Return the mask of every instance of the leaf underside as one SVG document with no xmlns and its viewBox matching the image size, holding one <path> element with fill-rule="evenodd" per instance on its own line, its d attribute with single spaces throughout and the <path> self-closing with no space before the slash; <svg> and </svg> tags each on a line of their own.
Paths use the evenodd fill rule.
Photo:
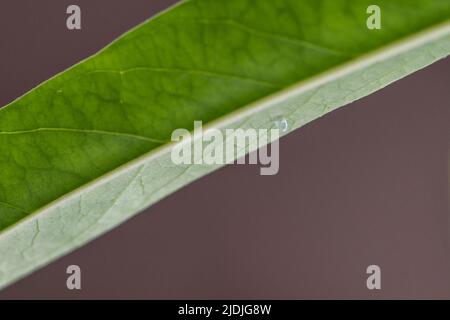
<svg viewBox="0 0 450 320">
<path fill-rule="evenodd" d="M 220 166 L 195 165 L 175 166 L 170 159 L 170 135 L 175 128 L 192 129 L 194 119 L 218 128 L 272 128 L 274 118 L 284 117 L 293 130 L 337 108 L 377 90 L 449 54 L 450 50 L 450 2 L 446 0 L 378 0 L 382 15 L 382 30 L 369 30 L 366 26 L 366 10 L 373 0 L 194 0 L 182 2 L 125 34 L 97 54 L 54 77 L 0 110 L 0 288 L 107 231 L 163 197 Z M 241 150 L 239 156 L 251 150 Z"/>
</svg>

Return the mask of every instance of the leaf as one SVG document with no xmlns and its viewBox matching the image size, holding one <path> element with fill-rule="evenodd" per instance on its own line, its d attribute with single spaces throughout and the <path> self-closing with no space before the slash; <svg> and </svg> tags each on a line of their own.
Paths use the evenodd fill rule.
<svg viewBox="0 0 450 320">
<path fill-rule="evenodd" d="M 370 31 L 366 26 L 368 0 L 198 0 L 182 2 L 125 34 L 97 54 L 54 77 L 0 110 L 0 255 L 0 288 L 91 240 L 181 187 L 219 167 L 206 165 L 176 166 L 171 162 L 170 153 L 173 144 L 169 143 L 172 131 L 177 128 L 193 128 L 194 120 L 201 120 L 214 128 L 272 128 L 277 117 L 284 117 L 293 130 L 337 108 L 377 90 L 449 54 L 450 50 L 450 2 L 446 0 L 377 0 L 382 16 L 382 29 Z M 239 157 L 251 150 L 240 150 Z"/>
</svg>

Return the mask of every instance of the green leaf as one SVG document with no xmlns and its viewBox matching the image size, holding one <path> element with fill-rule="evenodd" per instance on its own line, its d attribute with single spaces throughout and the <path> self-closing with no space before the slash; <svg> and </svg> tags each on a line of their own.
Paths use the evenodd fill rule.
<svg viewBox="0 0 450 320">
<path fill-rule="evenodd" d="M 0 288 L 58 257 L 80 246 L 121 223 L 146 207 L 219 166 L 195 165 L 176 166 L 170 160 L 170 135 L 175 128 L 193 129 L 194 120 L 201 120 L 214 128 L 273 128 L 275 118 L 284 117 L 293 130 L 337 108 L 377 90 L 449 54 L 450 50 L 450 0 L 376 0 L 381 9 L 382 29 L 370 30 L 366 27 L 367 9 L 373 0 L 198 0 L 182 2 L 125 34 L 97 54 L 54 77 L 0 110 L 0 262 Z M 240 150 L 239 157 L 251 150 Z"/>
</svg>

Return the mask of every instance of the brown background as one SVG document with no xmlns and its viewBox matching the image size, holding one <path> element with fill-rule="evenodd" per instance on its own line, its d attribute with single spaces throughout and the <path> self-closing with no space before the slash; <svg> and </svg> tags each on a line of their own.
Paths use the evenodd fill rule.
<svg viewBox="0 0 450 320">
<path fill-rule="evenodd" d="M 450 261 L 448 187 L 448 153 L 450 142 L 450 60 L 446 59 L 381 91 L 312 123 L 282 139 L 280 147 L 280 173 L 275 176 L 260 176 L 257 166 L 229 166 L 206 177 L 170 196 L 106 235 L 0 292 L 0 299 L 19 298 L 450 298 Z M 95 52 L 120 34 L 173 2 L 165 0 L 114 1 L 110 0 L 13 0 L 0 2 L 0 106 L 5 104 L 54 74 Z M 70 4 L 79 4 L 82 9 L 83 30 L 72 32 L 65 29 L 65 9 Z M 71 263 L 82 267 L 82 291 L 67 291 L 65 269 Z M 365 269 L 372 263 L 382 267 L 382 291 L 367 291 Z"/>
</svg>

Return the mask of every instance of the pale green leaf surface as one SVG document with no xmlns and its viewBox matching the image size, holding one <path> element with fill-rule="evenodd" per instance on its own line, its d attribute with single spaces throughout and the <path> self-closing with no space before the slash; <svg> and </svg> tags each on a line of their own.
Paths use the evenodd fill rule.
<svg viewBox="0 0 450 320">
<path fill-rule="evenodd" d="M 184 2 L 128 32 L 99 53 L 51 79 L 0 110 L 0 230 L 0 288 L 103 233 L 170 193 L 218 167 L 205 165 L 175 166 L 170 159 L 170 135 L 175 128 L 192 128 L 194 119 L 218 128 L 273 128 L 275 118 L 285 117 L 292 131 L 332 110 L 366 95 L 449 54 L 450 50 L 450 2 L 446 0 L 377 0 L 382 10 L 382 30 L 371 31 L 366 28 L 366 9 L 372 0 L 196 0 Z M 240 149 L 239 157 L 248 151 Z"/>
</svg>

